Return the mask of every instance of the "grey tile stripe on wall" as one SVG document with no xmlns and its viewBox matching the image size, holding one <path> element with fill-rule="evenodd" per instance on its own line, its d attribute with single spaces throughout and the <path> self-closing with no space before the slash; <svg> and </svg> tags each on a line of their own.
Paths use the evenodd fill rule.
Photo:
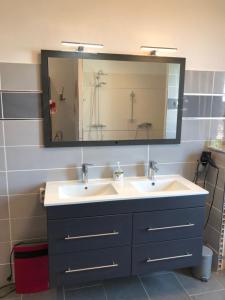
<svg viewBox="0 0 225 300">
<path fill-rule="evenodd" d="M 3 249 L 0 256 L 0 279 L 6 273 L 9 248 L 15 241 L 35 239 L 46 235 L 45 216 L 45 209 L 40 205 L 38 196 L 39 188 L 49 180 L 64 180 L 80 178 L 80 166 L 83 161 L 94 162 L 95 166 L 90 169 L 90 177 L 108 177 L 112 175 L 112 167 L 119 159 L 127 175 L 144 175 L 146 162 L 150 159 L 156 160 L 159 164 L 160 174 L 180 174 L 192 180 L 196 165 L 196 161 L 205 146 L 205 142 L 214 137 L 221 113 L 224 106 L 221 96 L 212 96 L 223 92 L 224 72 L 217 72 L 187 71 L 185 85 L 186 100 L 184 104 L 184 116 L 182 132 L 182 145 L 144 146 L 136 146 L 85 148 L 65 148 L 49 149 L 43 147 L 43 122 L 41 118 L 40 67 L 37 65 L 0 63 L 1 85 L 1 100 L 0 155 L 0 245 Z M 219 103 L 221 109 L 215 110 L 213 103 Z M 203 96 L 199 94 L 210 94 L 211 96 Z M 207 119 L 199 119 L 203 117 Z"/>
</svg>

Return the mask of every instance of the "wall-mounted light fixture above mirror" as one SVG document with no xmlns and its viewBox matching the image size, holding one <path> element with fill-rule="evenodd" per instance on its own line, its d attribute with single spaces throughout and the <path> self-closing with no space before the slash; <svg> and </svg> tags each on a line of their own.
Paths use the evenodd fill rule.
<svg viewBox="0 0 225 300">
<path fill-rule="evenodd" d="M 172 53 L 177 52 L 178 49 L 177 48 L 161 47 L 144 46 L 142 46 L 140 47 L 141 51 L 147 52 L 151 55 L 154 55 L 162 53 L 164 54 L 167 53 Z"/>
<path fill-rule="evenodd" d="M 180 143 L 185 63 L 185 58 L 150 56 L 142 56 L 111 54 L 96 54 L 77 52 L 66 52 L 42 50 L 42 74 L 45 146 L 54 147 L 94 145 L 158 144 Z"/>
<path fill-rule="evenodd" d="M 104 45 L 102 44 L 91 43 L 77 42 L 66 41 L 62 41 L 61 44 L 61 45 L 74 48 L 78 50 L 76 51 L 84 51 L 85 48 L 87 48 L 100 49 L 104 47 Z"/>
</svg>

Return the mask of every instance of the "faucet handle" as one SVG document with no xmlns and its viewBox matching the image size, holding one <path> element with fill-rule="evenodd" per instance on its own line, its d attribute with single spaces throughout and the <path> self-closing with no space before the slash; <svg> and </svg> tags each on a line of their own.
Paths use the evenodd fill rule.
<svg viewBox="0 0 225 300">
<path fill-rule="evenodd" d="M 85 171 L 86 171 L 88 166 L 93 166 L 93 164 L 89 163 L 82 163 L 82 170 Z"/>
<path fill-rule="evenodd" d="M 158 170 L 157 166 L 156 168 L 157 162 L 153 161 L 149 161 L 149 167 L 152 168 L 156 173 Z"/>
</svg>

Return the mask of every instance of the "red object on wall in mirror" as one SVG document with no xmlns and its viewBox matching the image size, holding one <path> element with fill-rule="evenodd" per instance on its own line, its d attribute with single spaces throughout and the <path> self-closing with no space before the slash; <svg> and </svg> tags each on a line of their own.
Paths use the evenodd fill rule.
<svg viewBox="0 0 225 300">
<path fill-rule="evenodd" d="M 50 99 L 52 100 L 49 100 L 50 112 L 51 114 L 55 114 L 57 111 L 56 101 L 54 99 Z"/>
</svg>

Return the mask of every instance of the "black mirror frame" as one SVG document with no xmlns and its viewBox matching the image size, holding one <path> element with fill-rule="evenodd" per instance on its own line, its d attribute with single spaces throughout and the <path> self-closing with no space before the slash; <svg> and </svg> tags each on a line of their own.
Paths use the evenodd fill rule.
<svg viewBox="0 0 225 300">
<path fill-rule="evenodd" d="M 44 143 L 45 147 L 67 147 L 90 146 L 102 146 L 125 145 L 130 145 L 171 144 L 180 144 L 181 136 L 182 119 L 183 103 L 184 81 L 185 71 L 185 65 L 186 59 L 179 57 L 170 57 L 150 56 L 128 55 L 120 54 L 98 53 L 71 52 L 65 51 L 45 50 L 41 50 L 41 68 L 42 92 L 42 104 L 44 123 Z M 48 64 L 48 57 L 71 58 L 75 57 L 83 59 L 99 59 L 108 60 L 131 61 L 148 62 L 171 63 L 176 63 L 180 64 L 180 71 L 179 94 L 178 105 L 177 124 L 176 139 L 171 139 L 130 140 L 126 140 L 89 141 L 68 141 L 56 142 L 52 141 L 52 136 L 51 119 L 49 105 L 49 89 Z"/>
</svg>

